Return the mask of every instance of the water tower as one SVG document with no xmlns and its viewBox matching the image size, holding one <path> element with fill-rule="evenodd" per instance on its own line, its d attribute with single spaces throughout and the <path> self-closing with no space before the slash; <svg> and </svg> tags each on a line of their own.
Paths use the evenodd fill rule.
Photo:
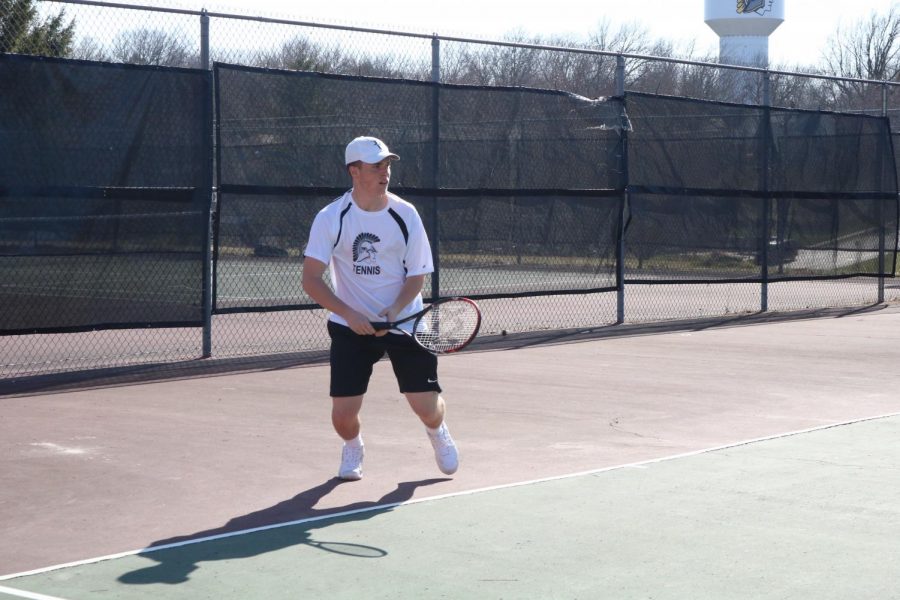
<svg viewBox="0 0 900 600">
<path fill-rule="evenodd" d="M 768 38 L 784 20 L 784 0 L 705 0 L 705 21 L 720 38 L 719 63 L 761 67 L 768 67 Z"/>
</svg>

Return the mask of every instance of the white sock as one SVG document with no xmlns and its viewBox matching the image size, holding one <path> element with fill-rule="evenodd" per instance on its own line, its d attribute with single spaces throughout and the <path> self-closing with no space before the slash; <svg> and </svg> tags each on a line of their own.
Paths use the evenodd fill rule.
<svg viewBox="0 0 900 600">
<path fill-rule="evenodd" d="M 351 440 L 344 440 L 344 444 L 351 447 L 358 448 L 364 446 L 362 438 L 361 433 Z"/>
<path fill-rule="evenodd" d="M 426 429 L 429 434 L 434 435 L 438 435 L 442 427 L 445 427 L 445 423 L 442 421 L 441 425 L 437 426 L 439 427 L 434 429 L 426 426 Z"/>
</svg>

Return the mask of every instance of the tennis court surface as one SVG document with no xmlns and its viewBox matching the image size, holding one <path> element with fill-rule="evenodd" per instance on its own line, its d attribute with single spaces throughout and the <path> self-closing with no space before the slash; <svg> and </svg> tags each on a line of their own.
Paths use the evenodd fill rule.
<svg viewBox="0 0 900 600">
<path fill-rule="evenodd" d="M 350 483 L 334 479 L 341 449 L 329 422 L 326 366 L 313 365 L 0 397 L 0 523 L 0 598 L 66 599 L 101 598 L 654 598 L 900 598 L 900 305 L 825 312 L 802 319 L 751 318 L 659 328 L 623 327 L 607 337 L 569 336 L 539 347 L 522 340 L 505 349 L 477 349 L 441 359 L 449 425 L 460 446 L 462 466 L 452 478 L 436 469 L 424 431 L 398 394 L 388 363 L 378 364 L 363 413 L 367 454 L 363 481 Z"/>
</svg>

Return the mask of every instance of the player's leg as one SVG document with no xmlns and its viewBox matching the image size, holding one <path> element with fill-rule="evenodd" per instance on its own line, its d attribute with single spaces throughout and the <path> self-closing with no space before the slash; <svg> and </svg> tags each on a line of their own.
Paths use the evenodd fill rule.
<svg viewBox="0 0 900 600">
<path fill-rule="evenodd" d="M 430 391 L 424 392 L 409 392 L 404 394 L 409 404 L 413 411 L 427 428 L 436 429 L 443 423 L 446 410 L 445 402 L 438 392 Z"/>
<path fill-rule="evenodd" d="M 344 441 L 342 448 L 341 462 L 338 473 L 339 478 L 352 481 L 361 479 L 365 449 L 360 431 L 361 424 L 359 415 L 362 405 L 363 395 L 355 396 L 332 397 L 332 423 L 336 432 Z"/>
<path fill-rule="evenodd" d="M 361 425 L 360 412 L 362 407 L 363 395 L 357 395 L 355 396 L 348 396 L 332 397 L 332 424 L 337 434 L 345 441 L 349 441 L 356 438 L 360 435 Z"/>
<path fill-rule="evenodd" d="M 332 398 L 332 425 L 343 441 L 341 465 L 338 474 L 341 479 L 358 480 L 362 478 L 362 467 L 365 451 L 361 431 L 360 413 L 364 396 L 372 373 L 373 366 L 383 355 L 383 351 L 371 343 L 374 338 L 370 336 L 359 336 L 347 327 L 329 322 L 328 329 L 332 341 L 330 356 L 330 394 Z"/>
<path fill-rule="evenodd" d="M 445 421 L 446 405 L 440 394 L 442 390 L 438 382 L 437 357 L 421 349 L 406 336 L 389 334 L 384 338 L 392 338 L 392 342 L 388 346 L 388 353 L 401 391 L 405 396 L 411 408 L 425 426 L 435 454 L 435 458 L 441 471 L 446 474 L 451 474 L 457 471 L 459 461 L 458 450 Z"/>
<path fill-rule="evenodd" d="M 431 444 L 434 450 L 436 461 L 440 470 L 447 475 L 453 474 L 458 470 L 459 462 L 458 448 L 450 434 L 445 418 L 446 410 L 445 402 L 438 392 L 426 392 L 406 393 L 405 395 L 412 409 L 424 424 Z"/>
</svg>

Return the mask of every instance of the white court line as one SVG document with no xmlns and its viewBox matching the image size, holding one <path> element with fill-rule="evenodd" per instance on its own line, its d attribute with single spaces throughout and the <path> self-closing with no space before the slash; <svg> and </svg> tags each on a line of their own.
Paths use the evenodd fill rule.
<svg viewBox="0 0 900 600">
<path fill-rule="evenodd" d="M 763 442 L 846 426 L 854 424 L 900 416 L 900 412 L 867 417 L 741 441 L 714 447 L 630 463 L 532 480 L 486 487 L 394 503 L 377 505 L 363 508 L 263 526 L 163 545 L 128 551 L 1 576 L 0 581 L 36 575 L 72 567 L 83 566 L 116 559 L 218 540 L 270 530 L 350 516 L 363 513 L 387 510 L 402 506 L 513 488 L 536 484 L 599 474 L 629 468 L 643 468 L 650 465 Z M 40 600 L 63 600 L 45 596 L 35 595 L 33 596 L 21 596 Z"/>
<path fill-rule="evenodd" d="M 22 590 L 0 586 L 0 593 L 33 600 L 64 600 L 62 598 L 29 592 Z"/>
</svg>

